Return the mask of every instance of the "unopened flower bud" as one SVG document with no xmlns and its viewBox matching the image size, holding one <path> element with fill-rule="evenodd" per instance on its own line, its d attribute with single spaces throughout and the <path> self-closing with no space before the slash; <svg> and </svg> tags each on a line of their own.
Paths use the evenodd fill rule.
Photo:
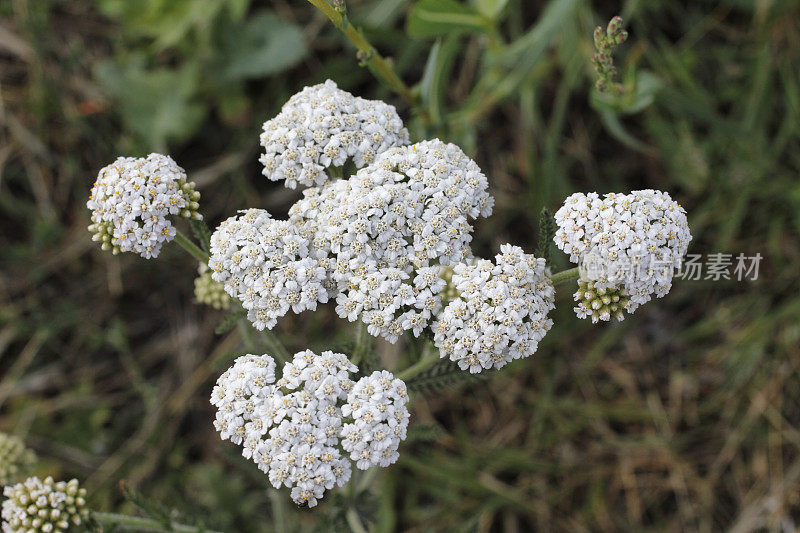
<svg viewBox="0 0 800 533">
<path fill-rule="evenodd" d="M 27 475 L 32 468 L 36 461 L 36 456 L 34 452 L 26 447 L 21 439 L 16 436 L 0 433 L 0 486 L 4 486 L 18 481 Z"/>
<path fill-rule="evenodd" d="M 37 477 L 32 477 L 19 484 L 5 487 L 3 494 L 6 498 L 2 505 L 3 531 L 23 532 L 36 531 L 59 533 L 67 531 L 73 526 L 81 526 L 89 514 L 85 504 L 86 489 L 80 488 L 77 480 L 55 482 L 51 476 L 42 481 Z"/>
</svg>

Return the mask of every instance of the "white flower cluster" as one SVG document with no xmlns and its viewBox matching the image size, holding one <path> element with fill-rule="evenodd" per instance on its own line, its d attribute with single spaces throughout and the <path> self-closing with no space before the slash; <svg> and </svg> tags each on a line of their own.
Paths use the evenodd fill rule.
<svg viewBox="0 0 800 533">
<path fill-rule="evenodd" d="M 81 526 L 88 514 L 85 501 L 86 490 L 79 487 L 78 481 L 74 479 L 68 482 L 61 481 L 55 482 L 50 476 L 43 481 L 36 477 L 32 477 L 17 485 L 5 487 L 3 494 L 7 498 L 2 505 L 2 529 L 4 533 L 26 533 L 39 532 L 58 533 L 67 531 L 71 526 Z"/>
<path fill-rule="evenodd" d="M 441 266 L 461 261 L 470 256 L 471 226 L 468 220 L 491 214 L 494 199 L 487 193 L 488 181 L 476 164 L 455 145 L 433 140 L 388 150 L 380 155 L 374 164 L 359 171 L 356 176 L 303 192 L 305 197 L 290 209 L 290 221 L 299 226 L 314 229 L 312 251 L 328 265 L 329 277 L 336 286 L 337 313 L 345 319 L 365 321 L 370 333 L 393 342 L 405 331 L 413 331 L 416 336 L 426 327 L 441 307 L 440 291 L 446 286 L 439 277 Z"/>
<path fill-rule="evenodd" d="M 327 351 L 319 355 L 307 350 L 294 355 L 293 361 L 284 366 L 281 378 L 276 380 L 274 359 L 267 355 L 248 355 L 240 357 L 219 379 L 212 393 L 211 403 L 218 408 L 215 425 L 222 438 L 244 446 L 243 455 L 251 459 L 267 474 L 272 485 L 277 488 L 289 486 L 294 502 L 314 507 L 325 491 L 348 482 L 351 474 L 351 464 L 341 448 L 360 453 L 357 465 L 361 470 L 376 465 L 386 466 L 396 460 L 397 445 L 404 437 L 409 415 L 405 405 L 405 385 L 387 372 L 377 377 L 364 378 L 354 385 L 349 375 L 358 370 L 344 355 Z M 356 425 L 361 432 L 358 442 L 354 440 L 350 430 L 346 435 L 344 430 Z M 375 390 L 376 398 L 364 399 L 365 390 Z M 354 422 L 343 425 L 343 416 L 353 416 Z M 369 450 L 367 458 L 360 451 Z M 340 439 L 345 439 L 348 444 L 340 444 Z M 385 427 L 385 435 L 380 432 Z"/>
<path fill-rule="evenodd" d="M 488 181 L 478 166 L 455 145 L 435 139 L 389 150 L 381 154 L 375 162 L 349 179 L 337 181 L 325 187 L 306 190 L 303 198 L 290 209 L 290 220 L 299 225 L 311 225 L 315 228 L 314 243 L 318 253 L 334 256 L 345 276 L 367 260 L 373 260 L 381 267 L 388 266 L 408 270 L 436 263 L 447 264 L 460 261 L 469 255 L 472 228 L 468 220 L 492 214 L 493 199 L 488 192 Z"/>
<path fill-rule="evenodd" d="M 395 342 L 405 330 L 419 335 L 441 309 L 440 293 L 447 285 L 440 277 L 442 267 L 470 258 L 471 219 L 491 214 L 494 199 L 487 193 L 488 181 L 476 164 L 455 145 L 433 140 L 383 151 L 372 165 L 360 170 L 355 176 L 303 191 L 305 196 L 291 208 L 289 221 L 274 221 L 265 210 L 248 210 L 245 215 L 227 220 L 212 235 L 210 264 L 216 281 L 223 282 L 228 293 L 242 302 L 256 328 L 273 328 L 278 318 L 290 310 L 300 312 L 335 297 L 337 314 L 352 321 L 359 319 L 367 324 L 369 333 Z"/>
<path fill-rule="evenodd" d="M 502 246 L 495 262 L 479 259 L 470 264 L 457 264 L 453 270 L 452 281 L 460 295 L 445 307 L 434 326 L 434 343 L 439 348 L 441 357 L 457 362 L 460 368 L 476 373 L 493 367 L 499 369 L 513 360 L 530 356 L 536 351 L 538 344 L 553 324 L 546 314 L 554 307 L 554 287 L 545 272 L 545 261 L 523 252 L 521 248 L 507 244 Z"/>
<path fill-rule="evenodd" d="M 21 439 L 15 436 L 0 432 L 0 486 L 4 486 L 17 481 L 26 475 L 36 461 L 36 456 L 34 452 L 26 447 Z"/>
<path fill-rule="evenodd" d="M 649 301 L 654 293 L 658 298 L 666 295 L 670 290 L 675 269 L 679 267 L 691 238 L 684 209 L 671 198 L 668 193 L 652 190 L 643 190 L 625 194 L 610 193 L 601 199 L 597 193 L 576 193 L 569 197 L 555 215 L 558 228 L 554 239 L 557 246 L 570 255 L 570 261 L 581 264 L 583 280 L 594 282 L 594 289 L 621 289 L 621 295 L 628 299 L 624 309 L 631 313 L 639 306 Z M 584 312 L 580 305 L 575 309 L 579 316 L 595 316 Z M 608 320 L 611 314 L 603 314 L 599 319 Z"/>
<path fill-rule="evenodd" d="M 342 431 L 343 446 L 359 469 L 365 470 L 377 464 L 384 468 L 396 462 L 399 456 L 398 449 L 400 442 L 406 438 L 409 416 L 407 408 L 408 396 L 405 383 L 386 370 L 374 372 L 358 381 L 348 395 L 347 402 L 342 408 L 342 414 L 353 419 L 351 423 L 344 424 Z"/>
<path fill-rule="evenodd" d="M 307 309 L 315 310 L 317 303 L 328 302 L 328 290 L 323 286 L 326 276 L 326 271 L 319 261 L 309 256 L 309 240 L 300 234 L 296 226 L 286 221 L 272 219 L 267 210 L 249 209 L 240 216 L 231 217 L 222 223 L 212 235 L 211 240 L 209 267 L 213 270 L 212 279 L 224 284 L 225 291 L 242 302 L 242 306 L 248 311 L 248 318 L 257 329 L 272 328 L 279 318 L 291 310 L 297 314 Z"/>
<path fill-rule="evenodd" d="M 197 211 L 200 194 L 195 189 L 194 183 L 187 182 L 184 170 L 170 157 L 154 153 L 145 158 L 120 157 L 115 162 L 101 170 L 92 188 L 87 206 L 91 211 L 92 224 L 88 228 L 93 234 L 93 240 L 101 242 L 102 249 L 110 250 L 114 253 L 132 251 L 148 259 L 159 255 L 162 244 L 174 239 L 176 231 L 168 217 L 172 215 L 197 219 L 203 218 Z"/>
<path fill-rule="evenodd" d="M 377 155 L 391 147 L 408 144 L 408 134 L 394 107 L 383 102 L 363 99 L 338 88 L 330 79 L 324 83 L 308 87 L 291 97 L 276 117 L 264 123 L 260 141 L 266 152 L 259 159 L 264 166 L 263 174 L 271 180 L 276 181 L 284 180 L 286 187 L 294 188 L 298 185 L 319 186 L 329 181 L 325 169 L 333 166 L 340 167 L 350 158 L 358 169 L 373 162 Z"/>
</svg>

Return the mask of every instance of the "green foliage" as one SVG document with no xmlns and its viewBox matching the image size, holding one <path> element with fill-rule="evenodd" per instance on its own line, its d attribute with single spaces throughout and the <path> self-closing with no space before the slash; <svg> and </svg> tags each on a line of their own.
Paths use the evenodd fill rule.
<svg viewBox="0 0 800 533">
<path fill-rule="evenodd" d="M 205 116 L 205 110 L 197 98 L 196 89 L 200 75 L 196 64 L 190 63 L 178 68 L 146 68 L 144 55 L 135 55 L 122 64 L 109 60 L 98 63 L 95 69 L 95 76 L 110 96 L 114 97 L 119 104 L 123 121 L 127 130 L 138 135 L 146 145 L 160 151 L 165 151 L 168 141 L 184 141 L 195 132 Z"/>
<path fill-rule="evenodd" d="M 205 220 L 190 219 L 190 224 L 193 233 L 195 237 L 200 244 L 200 247 L 205 253 L 210 254 L 210 242 L 212 234 Z"/>
<path fill-rule="evenodd" d="M 246 318 L 248 312 L 244 309 L 236 309 L 227 315 L 214 330 L 215 334 L 220 335 L 228 332 L 236 326 L 240 320 Z"/>
<path fill-rule="evenodd" d="M 446 432 L 439 424 L 416 424 L 409 427 L 406 440 L 407 445 L 418 442 L 423 443 L 430 443 L 438 441 Z"/>
<path fill-rule="evenodd" d="M 146 497 L 139 492 L 131 488 L 125 481 L 120 483 L 120 487 L 126 500 L 135 505 L 142 513 L 146 517 L 151 518 L 157 521 L 167 530 L 171 530 L 172 519 L 177 518 L 174 512 L 162 504 Z"/>
<path fill-rule="evenodd" d="M 129 149 L 166 151 L 168 143 L 180 143 L 193 136 L 208 115 L 208 108 L 203 102 L 210 94 L 218 98 L 219 110 L 225 119 L 234 120 L 245 112 L 249 104 L 242 94 L 246 80 L 274 75 L 295 66 L 308 55 L 308 49 L 301 29 L 294 23 L 284 20 L 271 11 L 262 9 L 247 15 L 249 0 L 201 0 L 197 2 L 179 2 L 147 0 L 124 1 L 102 0 L 99 6 L 109 15 L 123 21 L 125 41 L 133 50 L 95 64 L 94 76 L 119 109 L 126 131 L 135 134 Z M 161 55 L 168 57 L 169 61 L 160 60 Z"/>
<path fill-rule="evenodd" d="M 456 32 L 484 32 L 491 29 L 491 21 L 477 10 L 456 0 L 419 0 L 413 6 L 407 20 L 407 30 L 410 36 L 417 38 L 435 37 Z"/>
<path fill-rule="evenodd" d="M 211 63 L 211 68 L 217 76 L 215 80 L 222 83 L 269 76 L 285 70 L 297 64 L 307 55 L 308 51 L 301 29 L 293 24 L 288 24 L 270 11 L 261 10 L 249 18 L 245 23 L 221 32 L 218 51 Z"/>
<path fill-rule="evenodd" d="M 457 35 L 450 35 L 446 38 L 437 40 L 431 48 L 426 63 L 422 78 L 420 82 L 420 92 L 423 105 L 428 114 L 430 122 L 435 125 L 441 124 L 445 111 L 445 104 L 447 91 L 456 57 L 460 47 L 460 40 Z"/>
<path fill-rule="evenodd" d="M 461 370 L 457 363 L 446 359 L 442 359 L 428 369 L 414 376 L 406 382 L 409 391 L 423 393 L 432 393 L 447 388 L 465 384 L 475 383 L 486 379 L 493 373 L 490 371 L 486 371 L 476 374 L 472 374 L 465 370 Z"/>
<path fill-rule="evenodd" d="M 551 252 L 553 245 L 553 241 L 556 231 L 556 226 L 554 217 L 547 208 L 543 208 L 540 215 L 538 224 L 539 232 L 538 244 L 535 256 L 544 259 L 549 266 L 551 260 Z"/>
</svg>

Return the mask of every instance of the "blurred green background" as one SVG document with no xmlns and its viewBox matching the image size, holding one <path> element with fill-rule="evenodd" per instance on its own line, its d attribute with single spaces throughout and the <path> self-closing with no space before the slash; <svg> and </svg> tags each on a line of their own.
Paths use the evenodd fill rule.
<svg viewBox="0 0 800 533">
<path fill-rule="evenodd" d="M 149 500 L 227 531 L 329 530 L 341 525 L 332 494 L 315 510 L 294 510 L 287 496 L 270 498 L 267 479 L 216 436 L 208 397 L 214 380 L 243 347 L 239 329 L 217 336 L 213 329 L 226 315 L 191 302 L 197 265 L 173 245 L 155 261 L 101 253 L 88 234 L 87 193 L 99 170 L 117 156 L 169 152 L 199 186 L 202 210 L 212 227 L 244 207 L 262 207 L 281 217 L 300 194 L 270 182 L 260 174 L 258 136 L 262 125 L 299 88 L 330 78 L 354 94 L 395 103 L 416 140 L 436 136 L 459 144 L 485 170 L 497 202 L 493 216 L 476 224 L 475 252 L 490 257 L 507 241 L 535 251 L 539 211 L 556 209 L 572 191 L 625 192 L 646 187 L 666 190 L 687 209 L 694 238 L 689 253 L 763 254 L 758 281 L 678 281 L 668 297 L 651 302 L 622 323 L 592 325 L 573 316 L 570 288 L 560 289 L 554 327 L 534 357 L 516 362 L 492 378 L 415 398 L 410 439 L 402 446 L 400 463 L 379 473 L 373 497 L 359 510 L 382 530 L 602 531 L 796 531 L 800 519 L 800 1 L 778 0 L 588 2 L 584 0 L 483 0 L 432 3 L 469 16 L 470 24 L 425 24 L 429 0 L 347 0 L 350 23 L 359 26 L 410 87 L 419 85 L 419 105 L 409 106 L 357 64 L 354 48 L 324 16 L 303 0 L 2 0 L 0 10 L 0 430 L 21 435 L 43 460 L 37 473 L 83 480 L 97 509 L 134 511 L 118 486 L 121 480 Z M 616 57 L 621 79 L 632 91 L 626 98 L 598 98 L 593 89 L 592 29 L 617 14 L 624 16 L 630 36 Z M 345 346 L 352 331 L 328 306 L 318 312 L 286 316 L 275 330 L 292 351 Z M 379 342 L 377 346 L 389 368 L 406 347 Z M 554 251 L 556 269 L 568 267 L 567 257 Z"/>
</svg>

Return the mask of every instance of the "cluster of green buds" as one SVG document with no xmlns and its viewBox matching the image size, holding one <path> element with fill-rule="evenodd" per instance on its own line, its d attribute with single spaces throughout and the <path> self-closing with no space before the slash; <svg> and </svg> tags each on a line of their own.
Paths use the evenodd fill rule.
<svg viewBox="0 0 800 533">
<path fill-rule="evenodd" d="M 574 294 L 574 299 L 578 303 L 575 311 L 580 318 L 591 317 L 593 323 L 603 320 L 608 321 L 613 317 L 620 321 L 624 319 L 624 311 L 629 301 L 629 297 L 624 289 L 612 288 L 598 288 L 594 281 L 587 281 L 578 279 L 579 290 Z"/>
<path fill-rule="evenodd" d="M 196 183 L 183 178 L 178 181 L 178 184 L 181 195 L 185 198 L 185 208 L 181 211 L 180 215 L 184 218 L 192 220 L 202 220 L 203 218 L 199 211 L 200 206 L 199 201 L 201 196 L 200 192 L 196 190 Z"/>
<path fill-rule="evenodd" d="M 33 476 L 22 483 L 4 488 L 5 500 L 2 505 L 3 532 L 45 532 L 58 533 L 67 531 L 72 526 L 79 526 L 85 522 L 89 513 L 85 502 L 86 490 L 80 487 L 77 480 L 55 482 L 51 476 L 43 481 Z"/>
<path fill-rule="evenodd" d="M 26 447 L 20 438 L 0 432 L 0 486 L 5 486 L 18 481 L 24 477 L 31 471 L 37 460 L 35 453 Z"/>
<path fill-rule="evenodd" d="M 195 298 L 198 303 L 210 306 L 216 309 L 229 309 L 231 302 L 231 298 L 225 291 L 223 284 L 213 280 L 210 269 L 203 262 L 198 269 L 198 276 L 194 282 L 194 292 Z"/>
<path fill-rule="evenodd" d="M 612 58 L 613 50 L 627 39 L 628 33 L 623 28 L 623 19 L 618 16 L 614 16 L 605 29 L 598 25 L 594 32 L 594 43 L 596 51 L 591 59 L 597 74 L 596 87 L 598 91 L 605 93 L 610 92 L 618 95 L 624 93 L 624 85 L 613 81 L 617 71 Z"/>
</svg>

